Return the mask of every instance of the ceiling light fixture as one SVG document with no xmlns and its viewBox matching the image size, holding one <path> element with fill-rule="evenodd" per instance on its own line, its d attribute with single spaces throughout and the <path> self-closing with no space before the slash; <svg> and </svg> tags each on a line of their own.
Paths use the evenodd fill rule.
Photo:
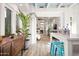
<svg viewBox="0 0 79 59">
<path fill-rule="evenodd" d="M 23 4 L 19 4 L 19 6 L 23 6 Z"/>
<path fill-rule="evenodd" d="M 41 23 L 39 24 L 43 24 L 45 23 Z"/>
</svg>

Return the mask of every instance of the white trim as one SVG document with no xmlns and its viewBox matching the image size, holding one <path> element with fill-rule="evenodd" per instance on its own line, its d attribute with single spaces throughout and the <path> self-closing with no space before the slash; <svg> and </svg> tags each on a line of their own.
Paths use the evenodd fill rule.
<svg viewBox="0 0 79 59">
<path fill-rule="evenodd" d="M 9 8 L 11 11 L 15 11 L 18 12 L 18 9 L 17 10 L 16 9 L 14 9 L 14 7 L 9 4 L 5 4 L 5 7 Z M 14 5 L 14 4 L 13 5 Z M 17 5 L 16 5 L 17 6 Z M 17 8 L 18 8 L 18 7 Z"/>
<path fill-rule="evenodd" d="M 1 36 L 5 35 L 5 11 L 4 13 L 5 9 L 4 6 L 6 5 L 2 4 L 0 6 L 0 34 Z"/>
<path fill-rule="evenodd" d="M 58 8 L 59 8 L 64 4 L 62 3 L 60 4 L 59 4 Z"/>
<path fill-rule="evenodd" d="M 75 4 L 71 4 L 69 8 L 71 8 L 77 4 L 78 3 L 73 3 Z"/>
<path fill-rule="evenodd" d="M 51 3 L 48 3 L 47 8 L 49 8 L 50 4 Z"/>
</svg>

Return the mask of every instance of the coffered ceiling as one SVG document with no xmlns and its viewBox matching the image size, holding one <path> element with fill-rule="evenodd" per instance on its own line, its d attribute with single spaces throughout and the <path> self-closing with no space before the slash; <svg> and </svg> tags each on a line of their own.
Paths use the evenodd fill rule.
<svg viewBox="0 0 79 59">
<path fill-rule="evenodd" d="M 47 8 L 47 9 L 52 8 L 65 8 L 74 7 L 75 5 L 79 5 L 78 3 L 18 3 L 15 5 L 17 5 L 19 9 L 26 12 L 26 11 L 30 11 L 30 12 L 35 9 L 39 9 L 40 7 L 40 9 Z"/>
<path fill-rule="evenodd" d="M 67 8 L 73 6 L 71 5 L 75 5 L 75 3 L 31 3 L 29 4 L 35 8 Z"/>
</svg>

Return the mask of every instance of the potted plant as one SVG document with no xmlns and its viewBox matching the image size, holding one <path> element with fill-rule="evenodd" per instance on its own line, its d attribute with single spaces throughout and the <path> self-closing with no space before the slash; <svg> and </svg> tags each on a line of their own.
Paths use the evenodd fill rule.
<svg viewBox="0 0 79 59">
<path fill-rule="evenodd" d="M 26 15 L 22 12 L 19 10 L 19 13 L 17 14 L 22 22 L 22 28 L 20 29 L 23 33 L 25 38 L 25 48 L 23 49 L 28 49 L 29 45 L 29 39 L 27 39 L 29 34 L 29 30 L 30 20 L 30 15 Z"/>
</svg>

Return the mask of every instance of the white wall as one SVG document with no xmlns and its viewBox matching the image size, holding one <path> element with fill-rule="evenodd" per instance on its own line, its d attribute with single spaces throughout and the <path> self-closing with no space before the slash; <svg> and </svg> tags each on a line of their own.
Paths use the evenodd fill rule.
<svg viewBox="0 0 79 59">
<path fill-rule="evenodd" d="M 69 29 L 71 30 L 70 33 L 73 34 L 77 34 L 77 26 L 76 22 L 77 18 L 76 20 L 77 16 L 76 18 L 77 13 L 76 15 L 75 10 L 74 8 L 70 8 L 72 9 L 67 9 L 64 11 L 65 15 L 64 20 L 65 18 L 65 25 L 64 23 L 65 27 L 68 23 L 69 25 Z M 70 17 L 72 17 L 72 26 L 70 26 Z"/>
<path fill-rule="evenodd" d="M 71 32 L 69 33 L 74 34 L 79 34 L 79 5 L 77 5 L 72 8 L 65 10 L 65 25 L 68 23 L 70 25 L 70 17 L 72 17 L 72 27 L 71 25 L 70 28 Z"/>
<path fill-rule="evenodd" d="M 6 6 L 4 4 L 0 4 L 0 35 L 5 35 L 5 10 L 4 6 Z"/>
<path fill-rule="evenodd" d="M 77 34 L 79 34 L 79 4 L 77 5 L 72 9 L 75 10 L 74 13 L 75 18 L 76 30 Z"/>
</svg>

